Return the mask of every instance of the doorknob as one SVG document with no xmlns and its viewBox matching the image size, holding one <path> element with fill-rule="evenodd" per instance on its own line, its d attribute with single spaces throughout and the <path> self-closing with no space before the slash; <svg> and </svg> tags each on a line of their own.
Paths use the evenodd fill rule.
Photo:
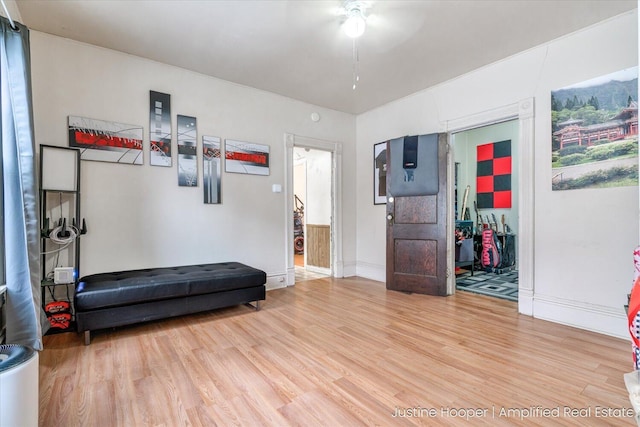
<svg viewBox="0 0 640 427">
<path fill-rule="evenodd" d="M 391 213 L 386 216 L 388 217 L 386 217 L 390 224 L 394 223 L 393 222 L 393 218 L 394 219 L 393 215 Z"/>
</svg>

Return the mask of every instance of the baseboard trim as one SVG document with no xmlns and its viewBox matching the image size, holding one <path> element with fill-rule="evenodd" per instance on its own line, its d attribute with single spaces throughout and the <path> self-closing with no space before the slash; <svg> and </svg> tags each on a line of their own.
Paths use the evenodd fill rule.
<svg viewBox="0 0 640 427">
<path fill-rule="evenodd" d="M 308 271 L 310 272 L 327 275 L 331 276 L 331 269 L 322 267 L 315 266 L 307 264 L 304 268 Z"/>
<path fill-rule="evenodd" d="M 357 276 L 381 282 L 386 282 L 386 267 L 382 265 L 375 264 L 363 262 L 358 262 L 356 266 L 356 274 Z"/>
<path fill-rule="evenodd" d="M 534 304 L 533 291 L 519 287 L 518 294 L 518 312 L 524 315 L 533 316 L 533 308 Z"/>
<path fill-rule="evenodd" d="M 616 309 L 606 306 L 584 303 L 545 295 L 541 295 L 536 293 L 533 299 L 533 316 L 539 319 L 546 320 L 590 331 L 624 339 L 629 339 L 629 333 L 627 329 L 627 319 L 623 307 Z"/>
<path fill-rule="evenodd" d="M 288 286 L 288 274 L 284 272 L 278 272 L 274 273 L 268 273 L 267 276 L 266 289 L 267 291 L 275 289 L 283 288 Z"/>
<path fill-rule="evenodd" d="M 342 274 L 339 274 L 339 272 L 337 272 L 336 277 L 350 277 L 357 276 L 357 264 L 351 263 L 343 263 L 342 266 Z"/>
</svg>

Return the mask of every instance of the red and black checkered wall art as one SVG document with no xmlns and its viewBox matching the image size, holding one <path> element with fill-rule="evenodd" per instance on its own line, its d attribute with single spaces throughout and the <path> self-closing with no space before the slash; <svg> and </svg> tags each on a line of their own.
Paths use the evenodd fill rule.
<svg viewBox="0 0 640 427">
<path fill-rule="evenodd" d="M 511 140 L 507 140 L 498 142 L 485 144 L 477 146 L 477 176 L 476 181 L 477 201 L 478 209 L 497 208 L 511 208 L 511 175 L 512 171 Z"/>
</svg>

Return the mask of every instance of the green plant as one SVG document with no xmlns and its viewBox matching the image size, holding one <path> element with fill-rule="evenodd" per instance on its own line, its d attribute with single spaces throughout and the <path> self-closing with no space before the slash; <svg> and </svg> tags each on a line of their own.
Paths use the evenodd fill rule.
<svg viewBox="0 0 640 427">
<path fill-rule="evenodd" d="M 576 153 L 575 154 L 571 154 L 561 157 L 560 162 L 561 166 L 567 166 L 579 164 L 584 162 L 587 158 L 588 157 L 584 154 Z"/>
<path fill-rule="evenodd" d="M 614 183 L 623 183 L 627 185 L 632 182 L 637 184 L 638 180 L 638 168 L 634 166 L 629 166 L 625 167 L 615 167 L 608 169 L 595 171 L 584 175 L 578 178 L 565 180 L 561 182 L 552 184 L 553 190 L 564 190 L 593 187 L 601 187 L 610 186 Z"/>
<path fill-rule="evenodd" d="M 636 141 L 630 140 L 632 141 L 624 141 L 595 146 L 590 147 L 586 154 L 591 160 L 604 160 L 636 153 L 638 152 L 638 146 Z"/>
<path fill-rule="evenodd" d="M 585 153 L 587 149 L 587 147 L 586 146 L 576 145 L 571 145 L 558 150 L 558 154 L 561 156 L 565 156 L 578 153 Z"/>
<path fill-rule="evenodd" d="M 611 158 L 614 154 L 614 147 L 610 145 L 603 145 L 591 147 L 587 154 L 588 158 L 595 161 L 602 160 L 606 160 Z"/>
</svg>

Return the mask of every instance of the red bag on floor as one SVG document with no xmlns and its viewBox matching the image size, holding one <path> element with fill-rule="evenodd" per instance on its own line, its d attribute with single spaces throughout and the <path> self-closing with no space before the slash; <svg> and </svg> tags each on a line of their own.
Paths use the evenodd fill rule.
<svg viewBox="0 0 640 427">
<path fill-rule="evenodd" d="M 69 328 L 71 320 L 71 313 L 55 313 L 57 314 L 52 314 L 47 317 L 52 327 L 61 329 L 65 329 Z"/>
</svg>

